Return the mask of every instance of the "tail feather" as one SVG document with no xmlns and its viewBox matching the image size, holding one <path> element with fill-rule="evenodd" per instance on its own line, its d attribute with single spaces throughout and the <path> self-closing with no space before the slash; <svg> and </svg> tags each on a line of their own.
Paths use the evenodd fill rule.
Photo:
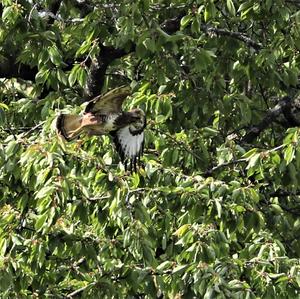
<svg viewBox="0 0 300 299">
<path fill-rule="evenodd" d="M 77 115 L 64 114 L 60 114 L 57 119 L 56 126 L 58 133 L 64 137 L 67 141 L 70 141 L 74 139 L 78 136 L 83 132 L 82 121 L 82 117 Z"/>
</svg>

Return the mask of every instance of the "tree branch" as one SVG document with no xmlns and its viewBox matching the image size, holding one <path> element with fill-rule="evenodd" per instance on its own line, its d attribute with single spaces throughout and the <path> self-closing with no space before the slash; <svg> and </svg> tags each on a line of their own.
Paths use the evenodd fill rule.
<svg viewBox="0 0 300 299">
<path fill-rule="evenodd" d="M 80 10 L 80 17 L 82 18 L 86 16 L 88 14 L 93 11 L 94 7 L 90 2 L 91 1 L 83 1 L 71 0 L 67 0 L 69 1 L 71 5 Z"/>
<path fill-rule="evenodd" d="M 21 137 L 23 138 L 27 136 L 32 132 L 40 128 L 46 122 L 44 121 L 38 124 L 33 127 L 23 127 L 15 128 L 10 126 L 6 127 L 4 127 L 0 126 L 0 130 L 4 132 L 10 133 L 10 134 L 15 136 L 15 134 L 24 134 Z"/>
<path fill-rule="evenodd" d="M 222 168 L 229 166 L 238 164 L 247 162 L 248 160 L 246 158 L 242 158 L 242 159 L 233 160 L 216 166 L 206 171 L 204 174 L 205 177 L 212 175 L 212 173 Z"/>
<path fill-rule="evenodd" d="M 300 111 L 300 97 L 294 98 L 296 99 L 292 99 L 288 96 L 284 96 L 279 102 L 276 106 L 268 111 L 266 115 L 260 123 L 250 129 L 250 131 L 246 133 L 242 140 L 244 142 L 251 143 L 255 138 L 259 136 L 261 132 L 268 128 L 274 122 L 278 123 L 287 128 L 291 127 L 300 126 L 299 116 L 298 115 Z"/>
<path fill-rule="evenodd" d="M 60 7 L 62 0 L 56 0 L 52 2 L 51 3 L 49 7 L 49 12 L 51 15 L 51 19 L 49 19 L 48 24 L 49 25 L 53 24 L 56 18 L 57 18 L 57 14 L 60 8 Z"/>
<path fill-rule="evenodd" d="M 290 191 L 279 189 L 268 194 L 264 194 L 266 195 L 270 198 L 277 197 L 282 199 L 290 196 L 300 196 L 300 190 Z M 282 210 L 295 216 L 300 216 L 300 209 L 298 204 L 296 203 L 295 202 L 294 206 L 288 206 L 280 202 L 280 206 Z M 269 202 L 268 203 L 269 205 Z"/>
<path fill-rule="evenodd" d="M 212 27 L 206 25 L 202 25 L 201 28 L 203 31 L 210 35 L 214 35 L 213 34 L 220 36 L 226 36 L 239 40 L 243 42 L 249 47 L 251 47 L 257 51 L 261 49 L 262 49 L 262 44 L 259 43 L 253 40 L 245 34 L 241 32 L 234 32 L 224 29 L 220 29 Z"/>
<path fill-rule="evenodd" d="M 300 7 L 300 3 L 299 0 L 286 0 L 287 3 L 294 5 L 297 7 Z"/>
<path fill-rule="evenodd" d="M 268 195 L 271 197 L 281 197 L 296 196 L 300 196 L 300 190 L 293 191 L 289 191 L 280 189 L 278 190 L 273 192 Z"/>
<path fill-rule="evenodd" d="M 126 55 L 135 50 L 135 46 L 133 43 L 128 50 L 114 48 L 109 46 L 105 46 L 101 44 L 100 47 L 100 53 L 96 60 L 92 61 L 90 68 L 88 77 L 87 81 L 87 85 L 86 94 L 89 99 L 93 98 L 101 93 L 105 78 L 107 67 L 116 59 L 118 59 Z"/>
</svg>

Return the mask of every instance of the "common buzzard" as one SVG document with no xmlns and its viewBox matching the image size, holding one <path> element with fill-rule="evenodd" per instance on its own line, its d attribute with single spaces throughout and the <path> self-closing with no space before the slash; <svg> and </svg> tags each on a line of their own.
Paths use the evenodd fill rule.
<svg viewBox="0 0 300 299">
<path fill-rule="evenodd" d="M 146 124 L 146 119 L 144 111 L 140 109 L 134 109 L 127 111 L 122 111 L 122 103 L 131 92 L 130 87 L 122 86 L 112 90 L 89 101 L 83 115 L 60 114 L 57 119 L 56 126 L 58 133 L 64 137 L 67 141 L 71 141 L 84 132 L 89 136 L 98 135 L 111 135 L 122 162 L 126 170 L 129 163 L 129 171 L 136 170 L 136 165 L 143 151 L 144 137 L 144 131 Z"/>
</svg>

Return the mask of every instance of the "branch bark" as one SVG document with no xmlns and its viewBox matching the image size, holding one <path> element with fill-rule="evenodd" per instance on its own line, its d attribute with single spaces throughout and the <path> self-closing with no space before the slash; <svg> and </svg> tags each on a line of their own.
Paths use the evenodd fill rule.
<svg viewBox="0 0 300 299">
<path fill-rule="evenodd" d="M 210 35 L 213 34 L 215 34 L 219 36 L 227 36 L 238 40 L 243 42 L 249 47 L 251 47 L 257 51 L 261 50 L 263 46 L 259 43 L 253 40 L 245 34 L 241 32 L 234 32 L 224 29 L 220 29 L 212 27 L 206 25 L 202 25 L 201 28 L 203 31 Z"/>
<path fill-rule="evenodd" d="M 129 50 L 115 48 L 107 46 L 100 45 L 100 54 L 97 59 L 92 62 L 90 66 L 89 73 L 87 81 L 87 85 L 86 94 L 88 99 L 94 98 L 101 93 L 105 78 L 107 67 L 116 59 L 118 59 L 126 55 L 135 50 L 135 46 L 136 45 L 132 44 Z"/>
<path fill-rule="evenodd" d="M 297 6 L 295 7 L 300 7 L 300 2 L 297 0 L 287 0 L 289 1 L 285 1 L 288 3 Z"/>
<path fill-rule="evenodd" d="M 50 14 L 51 12 L 54 16 L 54 18 L 49 19 L 48 24 L 49 25 L 53 24 L 55 20 L 55 18 L 60 8 L 60 7 L 62 0 L 57 0 L 53 1 L 50 5 L 49 8 Z"/>
<path fill-rule="evenodd" d="M 280 189 L 278 190 L 273 192 L 268 195 L 271 197 L 281 197 L 296 196 L 300 196 L 300 190 L 293 191 L 289 191 Z"/>
<path fill-rule="evenodd" d="M 80 17 L 82 18 L 86 16 L 88 14 L 93 11 L 94 7 L 93 6 L 90 2 L 91 1 L 85 1 L 69 0 L 70 3 L 76 8 L 80 10 Z"/>
<path fill-rule="evenodd" d="M 284 96 L 279 102 L 276 106 L 268 111 L 266 115 L 260 123 L 250 129 L 243 138 L 242 141 L 250 144 L 253 140 L 259 136 L 261 132 L 268 128 L 273 122 L 278 123 L 287 128 L 291 127 L 300 126 L 300 121 L 298 115 L 300 111 L 300 97 L 294 98 L 296 99 L 292 99 L 288 96 Z"/>
<path fill-rule="evenodd" d="M 204 174 L 205 177 L 211 176 L 213 172 L 214 172 L 222 168 L 229 166 L 238 164 L 242 163 L 246 163 L 248 160 L 246 158 L 242 158 L 240 159 L 239 159 L 227 162 L 224 163 L 211 168 L 212 169 L 207 170 Z"/>
</svg>

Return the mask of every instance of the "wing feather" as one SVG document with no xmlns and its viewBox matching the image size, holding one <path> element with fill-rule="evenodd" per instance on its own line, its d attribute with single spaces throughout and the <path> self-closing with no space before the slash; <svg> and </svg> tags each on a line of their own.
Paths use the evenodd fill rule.
<svg viewBox="0 0 300 299">
<path fill-rule="evenodd" d="M 82 117 L 77 115 L 65 114 L 60 114 L 57 118 L 56 124 L 56 128 L 59 135 L 63 136 L 67 141 L 70 141 L 74 139 L 80 135 L 85 129 L 82 125 Z"/>
<path fill-rule="evenodd" d="M 129 86 L 123 86 L 116 88 L 91 100 L 86 107 L 85 111 L 86 113 L 91 112 L 94 114 L 102 114 L 106 115 L 112 113 L 119 113 L 122 109 L 122 105 L 127 96 L 131 94 L 131 90 Z"/>
</svg>

